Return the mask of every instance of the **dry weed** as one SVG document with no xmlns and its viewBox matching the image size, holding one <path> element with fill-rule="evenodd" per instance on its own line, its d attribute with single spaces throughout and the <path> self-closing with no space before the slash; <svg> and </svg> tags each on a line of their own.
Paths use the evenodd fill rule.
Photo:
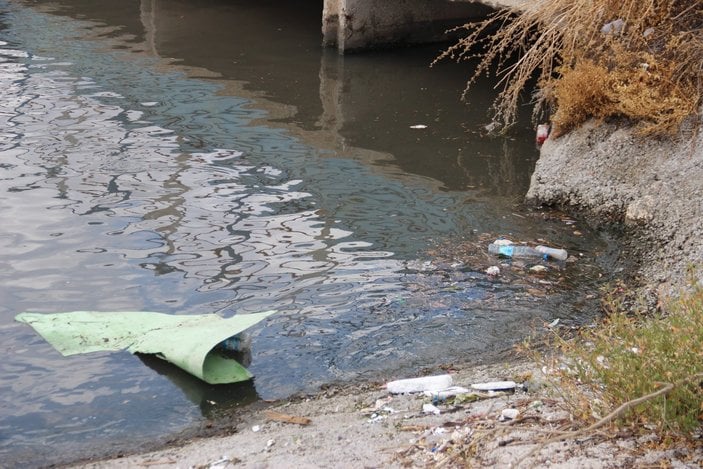
<svg viewBox="0 0 703 469">
<path fill-rule="evenodd" d="M 624 117 L 641 124 L 640 130 L 647 134 L 672 134 L 688 116 L 695 115 L 700 107 L 703 83 L 703 0 L 593 0 L 585 2 L 574 2 L 570 0 L 539 0 L 527 3 L 523 11 L 500 11 L 483 22 L 464 25 L 468 35 L 436 59 L 450 58 L 460 60 L 480 57 L 480 63 L 467 85 L 467 91 L 479 76 L 490 73 L 496 68 L 501 91 L 494 105 L 494 122 L 506 127 L 515 122 L 518 107 L 526 90 L 537 80 L 537 90 L 534 95 L 534 120 L 553 112 L 552 120 L 559 132 L 564 132 L 590 118 Z"/>
</svg>

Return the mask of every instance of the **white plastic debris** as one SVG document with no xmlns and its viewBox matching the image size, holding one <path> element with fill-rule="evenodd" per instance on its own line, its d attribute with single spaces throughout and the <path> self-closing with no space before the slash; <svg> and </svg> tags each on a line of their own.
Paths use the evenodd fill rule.
<svg viewBox="0 0 703 469">
<path fill-rule="evenodd" d="M 548 270 L 547 267 L 538 264 L 531 267 L 529 270 L 533 272 L 540 273 L 544 272 Z"/>
<path fill-rule="evenodd" d="M 430 414 L 439 415 L 441 412 L 439 408 L 434 405 L 429 403 L 425 403 L 422 408 L 422 412 L 425 414 Z"/>
<path fill-rule="evenodd" d="M 514 390 L 518 385 L 513 381 L 496 381 L 494 382 L 488 382 L 472 384 L 471 387 L 473 389 L 483 391 L 503 391 Z"/>
<path fill-rule="evenodd" d="M 452 379 L 451 375 L 446 374 L 440 375 L 417 378 L 404 379 L 388 382 L 385 386 L 389 393 L 397 394 L 430 391 L 438 391 L 446 389 L 452 386 Z"/>
<path fill-rule="evenodd" d="M 252 431 L 255 432 L 259 432 L 261 429 L 260 425 L 255 425 L 252 427 Z"/>
<path fill-rule="evenodd" d="M 499 246 L 507 246 L 515 244 L 510 240 L 506 239 L 497 239 L 492 243 Z"/>
<path fill-rule="evenodd" d="M 500 268 L 497 266 L 491 266 L 486 269 L 485 273 L 490 276 L 496 276 L 500 275 Z"/>
<path fill-rule="evenodd" d="M 510 408 L 507 408 L 502 410 L 500 419 L 503 420 L 511 420 L 516 419 L 519 415 L 519 410 Z"/>
<path fill-rule="evenodd" d="M 227 456 L 224 456 L 220 459 L 212 462 L 208 464 L 207 468 L 210 469 L 222 469 L 230 465 L 230 464 L 234 465 L 233 461 Z"/>
<path fill-rule="evenodd" d="M 552 322 L 547 325 L 547 328 L 551 328 L 549 329 L 556 327 L 560 322 L 560 318 L 556 318 L 556 319 L 552 321 Z"/>
<path fill-rule="evenodd" d="M 541 145 L 547 140 L 549 136 L 550 128 L 549 124 L 538 124 L 536 132 L 536 144 Z"/>
<path fill-rule="evenodd" d="M 563 249 L 555 248 L 539 245 L 534 248 L 542 254 L 551 257 L 555 259 L 565 261 L 568 257 L 568 252 Z"/>
<path fill-rule="evenodd" d="M 424 129 L 428 127 L 427 125 L 421 124 L 417 124 L 415 125 L 411 125 L 410 128 L 413 129 Z"/>
<path fill-rule="evenodd" d="M 457 395 L 469 393 L 470 391 L 469 389 L 464 387 L 458 386 L 453 386 L 446 389 L 441 390 L 437 391 L 424 391 L 424 395 L 431 398 L 436 399 L 443 400 Z"/>
<path fill-rule="evenodd" d="M 620 18 L 615 20 L 607 23 L 602 27 L 601 32 L 604 34 L 620 34 L 623 30 L 625 25 L 625 21 Z"/>
</svg>

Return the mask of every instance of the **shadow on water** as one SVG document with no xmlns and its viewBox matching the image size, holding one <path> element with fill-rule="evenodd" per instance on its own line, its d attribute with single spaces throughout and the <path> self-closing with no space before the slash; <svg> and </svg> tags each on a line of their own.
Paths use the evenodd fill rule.
<svg viewBox="0 0 703 469">
<path fill-rule="evenodd" d="M 137 354 L 138 358 L 147 366 L 158 374 L 164 376 L 182 391 L 189 401 L 198 407 L 205 418 L 212 418 L 221 415 L 222 411 L 246 405 L 255 402 L 259 399 L 252 381 L 225 385 L 212 385 L 208 384 L 177 367 L 153 355 Z"/>
<path fill-rule="evenodd" d="M 311 391 L 332 382 L 393 379 L 448 362 L 483 362 L 501 357 L 531 329 L 538 331 L 558 316 L 566 326 L 587 322 L 596 313 L 597 291 L 607 273 L 609 243 L 576 222 L 553 214 L 526 210 L 519 205 L 537 156 L 527 123 L 510 136 L 491 139 L 480 135 L 494 93 L 489 82 L 480 83 L 466 105 L 458 101 L 471 64 L 428 66 L 440 46 L 346 56 L 319 49 L 321 2 L 219 0 L 63 1 L 0 2 L 0 82 L 4 110 L 0 115 L 0 250 L 0 339 L 6 359 L 0 363 L 0 457 L 5 463 L 45 464 L 133 446 L 192 427 L 224 408 Z M 159 361 L 119 352 L 62 357 L 28 328 L 12 321 L 19 311 L 145 310 L 184 314 L 217 312 L 226 316 L 270 309 L 280 312 L 252 330 L 254 382 L 238 386 L 207 386 Z M 488 277 L 484 269 L 499 262 L 484 251 L 495 236 L 565 246 L 573 256 L 567 262 L 505 261 L 500 278 Z M 544 265 L 548 271 L 535 275 L 534 265 Z"/>
</svg>

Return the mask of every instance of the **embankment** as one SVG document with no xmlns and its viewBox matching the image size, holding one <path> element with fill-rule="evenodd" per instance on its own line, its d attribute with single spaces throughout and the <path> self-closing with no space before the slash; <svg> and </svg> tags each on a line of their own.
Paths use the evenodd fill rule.
<svg viewBox="0 0 703 469">
<path fill-rule="evenodd" d="M 599 226 L 609 225 L 624 229 L 622 257 L 635 261 L 642 285 L 656 289 L 659 294 L 675 293 L 688 279 L 688 267 L 698 266 L 697 279 L 703 281 L 703 139 L 699 132 L 683 132 L 675 138 L 640 138 L 632 128 L 609 123 L 601 124 L 590 122 L 560 138 L 550 139 L 543 145 L 526 199 L 533 203 L 556 206 L 569 211 L 579 211 Z"/>
</svg>

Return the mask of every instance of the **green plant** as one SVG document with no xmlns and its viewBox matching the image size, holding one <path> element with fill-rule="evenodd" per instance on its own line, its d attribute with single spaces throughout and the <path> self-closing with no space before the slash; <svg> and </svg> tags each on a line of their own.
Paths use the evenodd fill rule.
<svg viewBox="0 0 703 469">
<path fill-rule="evenodd" d="M 606 411 L 662 390 L 666 392 L 631 406 L 618 417 L 622 423 L 636 427 L 642 424 L 653 425 L 664 431 L 687 434 L 700 427 L 703 414 L 703 286 L 697 285 L 692 291 L 666 303 L 662 312 L 651 315 L 639 311 L 627 312 L 617 296 L 611 296 L 608 301 L 609 314 L 602 325 L 582 332 L 578 340 L 561 342 L 561 350 L 569 366 L 563 377 L 567 380 L 576 379 L 595 393 L 596 399 L 578 399 L 581 404 L 588 402 L 590 414 L 605 415 Z"/>
<path fill-rule="evenodd" d="M 625 117 L 639 123 L 644 134 L 663 134 L 675 132 L 686 118 L 698 114 L 703 88 L 703 0 L 595 0 L 579 2 L 568 0 L 538 0 L 525 3 L 522 10 L 502 10 L 484 21 L 464 25 L 467 35 L 435 60 L 450 58 L 457 60 L 480 58 L 479 64 L 466 86 L 468 91 L 477 78 L 496 69 L 501 91 L 494 105 L 494 122 L 505 127 L 515 122 L 518 107 L 525 93 L 537 79 L 537 91 L 533 93 L 534 105 L 533 119 L 537 120 L 546 112 L 554 111 L 552 118 L 556 134 L 563 133 L 589 118 Z"/>
</svg>

